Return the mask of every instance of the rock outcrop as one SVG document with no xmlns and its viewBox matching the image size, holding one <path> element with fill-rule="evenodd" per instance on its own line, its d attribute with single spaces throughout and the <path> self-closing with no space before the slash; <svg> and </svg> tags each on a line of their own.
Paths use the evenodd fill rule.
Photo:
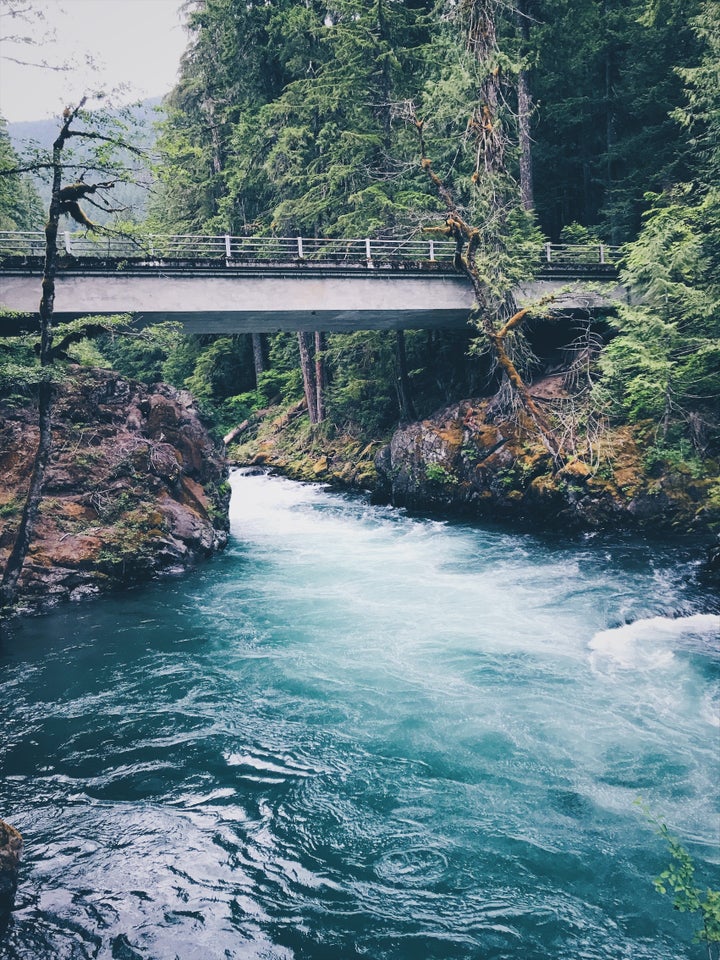
<svg viewBox="0 0 720 960">
<path fill-rule="evenodd" d="M 37 525 L 20 581 L 20 610 L 43 610 L 63 600 L 73 600 L 165 573 L 181 571 L 226 545 L 229 490 L 224 456 L 203 425 L 191 395 L 162 383 L 147 387 L 109 371 L 75 367 L 59 389 L 53 415 L 53 453 L 46 477 Z M 21 511 L 37 444 L 37 415 L 32 406 L 0 400 L 0 567 L 8 557 Z"/>
<path fill-rule="evenodd" d="M 592 463 L 571 458 L 559 469 L 535 434 L 520 423 L 497 416 L 491 398 L 454 404 L 429 419 L 399 428 L 375 459 L 385 496 L 397 505 L 467 514 L 477 517 L 523 521 L 536 525 L 561 523 L 578 528 L 612 528 L 618 525 L 677 533 L 708 532 L 720 523 L 720 505 L 713 503 L 711 478 L 695 478 L 687 468 L 667 463 L 647 468 L 642 427 L 624 427 L 606 433 Z"/>
</svg>

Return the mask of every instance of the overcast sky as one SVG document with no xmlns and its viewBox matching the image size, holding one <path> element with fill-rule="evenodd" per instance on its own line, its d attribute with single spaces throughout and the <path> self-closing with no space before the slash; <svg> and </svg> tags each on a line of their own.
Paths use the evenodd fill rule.
<svg viewBox="0 0 720 960">
<path fill-rule="evenodd" d="M 10 122 L 40 119 L 59 115 L 65 105 L 74 104 L 86 93 L 100 89 L 108 92 L 122 84 L 131 84 L 131 90 L 122 98 L 124 102 L 166 94 L 175 83 L 179 60 L 187 41 L 179 11 L 183 0 L 33 0 L 36 9 L 43 12 L 44 22 L 36 15 L 32 26 L 7 17 L 5 4 L 0 0 L 0 39 L 12 34 L 32 35 L 38 45 L 14 43 L 6 39 L 0 40 L 0 114 Z M 12 58 L 35 61 L 45 60 L 52 65 L 71 64 L 71 70 L 60 72 L 13 63 Z M 95 70 L 85 65 L 88 55 L 95 59 Z"/>
</svg>

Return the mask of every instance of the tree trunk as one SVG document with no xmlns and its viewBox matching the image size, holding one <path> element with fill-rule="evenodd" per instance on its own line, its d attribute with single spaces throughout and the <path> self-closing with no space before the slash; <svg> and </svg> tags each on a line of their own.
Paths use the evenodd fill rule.
<svg viewBox="0 0 720 960">
<path fill-rule="evenodd" d="M 417 415 L 414 407 L 408 375 L 405 338 L 403 330 L 396 330 L 396 384 L 401 420 L 405 422 L 409 422 L 417 419 Z"/>
<path fill-rule="evenodd" d="M 472 0 L 466 7 L 467 23 L 467 45 L 481 69 L 481 79 L 476 106 L 470 121 L 470 129 L 474 132 L 476 143 L 476 153 L 474 179 L 476 183 L 484 174 L 490 176 L 504 171 L 507 139 L 497 111 L 502 100 L 501 69 L 493 62 L 497 52 L 496 23 L 498 0 Z"/>
<path fill-rule="evenodd" d="M 325 400 L 324 396 L 325 384 L 325 369 L 323 352 L 324 348 L 324 335 L 320 332 L 316 331 L 314 335 L 315 347 L 315 373 L 316 401 L 317 421 L 322 422 L 325 418 Z"/>
<path fill-rule="evenodd" d="M 611 0 L 604 0 L 603 7 L 603 18 L 608 30 L 605 53 L 605 124 L 606 180 L 604 201 L 606 205 L 610 199 L 614 180 L 614 153 L 616 141 L 616 131 L 617 121 L 614 89 L 615 61 L 611 28 L 612 30 L 612 4 Z M 610 234 L 612 244 L 619 244 L 620 240 L 619 233 L 613 219 Z"/>
<path fill-rule="evenodd" d="M 212 161 L 211 159 L 213 173 L 217 175 L 221 174 L 223 169 L 221 140 L 219 132 L 215 109 L 215 103 L 207 92 L 205 98 L 202 103 L 202 107 L 206 113 L 212 144 Z"/>
<path fill-rule="evenodd" d="M 519 163 L 520 169 L 520 182 L 521 202 L 524 210 L 529 211 L 534 210 L 534 191 L 532 166 L 531 123 L 532 103 L 529 84 L 529 71 L 523 67 L 518 73 L 518 129 L 520 153 Z M 516 13 L 522 43 L 521 48 L 522 57 L 526 57 L 529 39 L 528 3 L 524 0 L 519 0 Z"/>
<path fill-rule="evenodd" d="M 41 502 L 46 470 L 52 454 L 52 416 L 55 392 L 54 384 L 47 378 L 40 381 L 38 392 L 39 438 L 28 491 L 19 526 L 0 584 L 0 609 L 12 607 L 16 601 L 19 580 L 31 541 Z M 67 113 L 59 134 L 53 145 L 53 176 L 51 200 L 45 232 L 45 257 L 42 284 L 42 295 L 39 308 L 41 338 L 40 347 L 40 362 L 44 375 L 53 362 L 53 319 L 57 257 L 57 238 L 61 206 L 62 151 L 70 132 L 70 126 L 85 103 L 84 97 L 75 110 Z"/>
<path fill-rule="evenodd" d="M 386 170 L 391 151 L 392 135 L 392 83 L 388 56 L 383 56 L 379 86 L 380 90 L 380 101 L 378 108 L 381 114 L 381 119 L 383 134 L 383 155 L 380 166 Z M 381 44 L 385 42 L 385 18 L 383 6 L 383 0 L 377 0 L 377 29 L 378 39 Z"/>
<path fill-rule="evenodd" d="M 534 210 L 534 189 L 532 165 L 532 155 L 530 125 L 531 103 L 528 81 L 528 75 L 526 70 L 521 70 L 518 77 L 518 110 L 519 132 L 520 158 L 519 157 L 521 202 L 524 210 L 529 211 Z"/>
<path fill-rule="evenodd" d="M 297 335 L 300 354 L 300 359 L 304 391 L 307 404 L 310 423 L 314 425 L 318 423 L 317 398 L 317 391 L 314 367 L 311 357 L 309 341 L 310 334 L 299 330 Z"/>
<path fill-rule="evenodd" d="M 256 387 L 259 387 L 260 378 L 265 369 L 263 353 L 262 335 L 258 333 L 251 333 Z"/>
</svg>

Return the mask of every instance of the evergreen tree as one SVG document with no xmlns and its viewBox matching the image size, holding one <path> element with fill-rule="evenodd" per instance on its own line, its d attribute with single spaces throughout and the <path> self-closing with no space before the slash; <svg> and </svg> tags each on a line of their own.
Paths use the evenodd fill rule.
<svg viewBox="0 0 720 960">
<path fill-rule="evenodd" d="M 646 190 L 660 191 L 666 183 L 683 178 L 685 144 L 669 113 L 681 102 L 682 86 L 674 67 L 694 63 L 698 47 L 688 19 L 699 5 L 695 0 L 538 0 L 530 34 L 536 65 L 533 73 L 534 93 L 538 105 L 534 129 L 536 147 L 534 152 L 537 210 L 543 229 L 556 240 L 563 226 L 575 222 L 598 226 L 607 241 L 617 243 L 631 238 L 638 229 Z"/>
<path fill-rule="evenodd" d="M 282 235 L 368 236 L 391 236 L 399 229 L 406 232 L 408 220 L 421 197 L 408 174 L 401 144 L 408 136 L 398 106 L 415 90 L 425 65 L 420 51 L 427 35 L 425 10 L 414 5 L 377 0 L 367 4 L 356 0 L 339 0 L 319 24 L 320 34 L 316 59 L 309 60 L 306 73 L 285 86 L 284 93 L 261 111 L 260 123 L 266 145 L 265 174 L 276 198 L 271 226 Z"/>
<path fill-rule="evenodd" d="M 675 113 L 690 133 L 689 146 L 696 175 L 693 181 L 676 186 L 655 197 L 638 239 L 628 246 L 624 281 L 631 285 L 640 304 L 621 308 L 617 323 L 620 334 L 605 351 L 600 362 L 605 376 L 598 391 L 613 412 L 633 420 L 648 418 L 658 424 L 658 443 L 686 450 L 690 443 L 696 454 L 717 453 L 720 449 L 720 196 L 716 173 L 720 165 L 720 144 L 715 136 L 720 115 L 720 4 L 715 0 L 707 0 L 691 24 L 704 48 L 699 66 L 679 70 L 687 85 L 685 105 Z"/>
<path fill-rule="evenodd" d="M 258 5 L 238 0 L 198 0 L 190 19 L 190 43 L 162 137 L 162 187 L 154 223 L 178 231 L 348 237 L 408 235 L 437 220 L 447 206 L 420 170 L 407 103 L 414 100 L 427 155 L 464 223 L 480 225 L 471 250 L 483 315 L 497 333 L 513 315 L 511 290 L 532 272 L 531 249 L 540 239 L 527 212 L 533 209 L 552 240 L 578 230 L 576 220 L 608 240 L 632 239 L 639 227 L 648 189 L 657 196 L 636 247 L 629 250 L 627 280 L 642 288 L 647 298 L 635 322 L 626 310 L 618 321 L 620 334 L 606 353 L 604 387 L 618 416 L 666 416 L 641 390 L 639 359 L 658 349 L 671 369 L 669 433 L 693 414 L 710 423 L 714 415 L 709 401 L 692 400 L 693 382 L 707 394 L 710 384 L 715 258 L 713 182 L 717 182 L 717 88 L 718 4 L 707 0 L 464 0 L 439 4 L 424 0 L 338 0 L 329 8 L 318 0 L 276 0 Z M 302 396 L 298 367 L 303 350 L 310 409 L 318 396 L 316 358 L 327 363 L 329 416 L 350 420 L 351 398 L 375 390 L 383 424 L 410 408 L 409 384 L 428 389 L 422 337 L 360 334 L 349 339 L 334 334 L 317 354 L 315 340 L 281 337 L 269 342 L 200 343 L 169 356 L 164 364 L 219 406 L 244 393 L 256 365 L 259 403 L 276 384 L 288 400 Z M 503 337 L 505 349 L 522 377 L 533 371 L 516 324 Z M 655 270 L 665 271 L 675 292 L 660 304 Z M 693 330 L 694 371 L 680 357 L 688 328 Z M 436 345 L 456 342 L 449 334 L 435 334 Z M 403 389 L 396 390 L 398 371 L 406 370 Z M 641 350 L 625 341 L 631 331 Z"/>
<path fill-rule="evenodd" d="M 37 230 L 42 226 L 43 220 L 42 204 L 36 189 L 28 177 L 20 174 L 12 173 L 8 175 L 0 175 L 0 230 L 6 231 L 21 230 Z M 13 170 L 21 166 L 20 162 L 11 144 L 5 121 L 0 116 L 0 170 Z"/>
<path fill-rule="evenodd" d="M 691 23 L 697 38 L 703 46 L 702 55 L 698 64 L 691 67 L 679 67 L 676 72 L 685 83 L 685 102 L 674 112 L 674 116 L 689 134 L 693 160 L 693 167 L 702 182 L 711 187 L 716 186 L 720 180 L 720 2 L 716 0 L 703 0 L 697 15 Z"/>
</svg>

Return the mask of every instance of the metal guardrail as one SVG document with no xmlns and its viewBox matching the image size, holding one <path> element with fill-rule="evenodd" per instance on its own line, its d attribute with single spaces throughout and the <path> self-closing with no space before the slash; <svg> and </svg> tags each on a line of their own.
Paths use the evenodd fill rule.
<svg viewBox="0 0 720 960">
<path fill-rule="evenodd" d="M 185 235 L 138 235 L 128 236 L 94 235 L 67 231 L 58 235 L 58 250 L 66 255 L 79 258 L 94 257 L 115 260 L 131 261 L 139 265 L 153 261 L 206 260 L 230 263 L 263 261 L 278 262 L 317 261 L 331 263 L 446 262 L 452 262 L 456 249 L 454 241 L 417 239 L 387 240 L 367 238 L 357 239 L 252 237 Z M 546 244 L 538 248 L 538 259 L 542 264 L 566 268 L 590 268 L 600 266 L 612 266 L 617 263 L 619 248 L 602 244 L 568 245 Z M 43 257 L 45 250 L 44 232 L 0 231 L 0 257 Z"/>
</svg>

